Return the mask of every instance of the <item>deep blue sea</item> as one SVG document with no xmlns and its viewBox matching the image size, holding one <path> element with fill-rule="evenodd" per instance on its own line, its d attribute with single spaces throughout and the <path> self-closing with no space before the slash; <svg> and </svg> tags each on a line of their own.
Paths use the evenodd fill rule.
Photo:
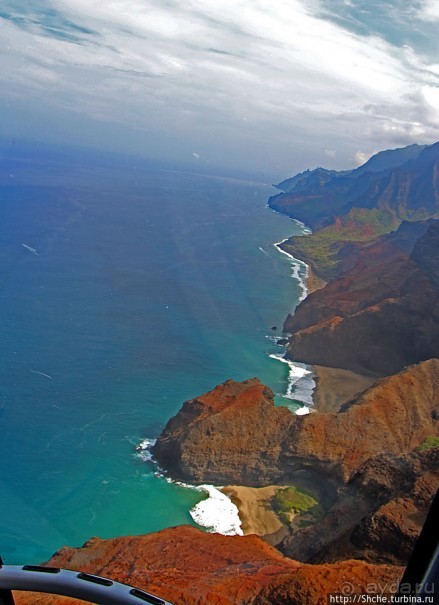
<svg viewBox="0 0 439 605">
<path fill-rule="evenodd" d="M 279 395 L 287 391 L 288 366 L 268 357 L 280 349 L 272 340 L 301 294 L 298 282 L 291 278 L 291 262 L 272 245 L 301 229 L 297 224 L 265 207 L 272 187 L 242 181 L 113 162 L 62 161 L 29 155 L 25 160 L 2 158 L 0 169 L 0 334 L 0 412 L 1 434 L 0 495 L 0 553 L 7 563 L 41 563 L 63 545 L 78 546 L 92 536 L 108 537 L 147 532 L 182 523 L 193 523 L 189 511 L 203 496 L 154 475 L 154 467 L 135 456 L 134 446 L 144 438 L 154 438 L 185 400 L 202 393 L 229 378 L 240 380 L 257 375 Z"/>
</svg>

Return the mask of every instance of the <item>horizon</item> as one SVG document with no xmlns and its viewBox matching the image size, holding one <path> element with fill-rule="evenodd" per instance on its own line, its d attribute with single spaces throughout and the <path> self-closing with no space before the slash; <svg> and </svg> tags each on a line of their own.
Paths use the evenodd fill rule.
<svg viewBox="0 0 439 605">
<path fill-rule="evenodd" d="M 196 0 L 190 5 L 154 0 L 119 0 L 106 7 L 97 2 L 47 0 L 39 4 L 32 0 L 6 1 L 0 14 L 2 59 L 2 139 L 74 147 L 136 156 L 183 165 L 196 172 L 216 171 L 285 177 L 315 165 L 337 170 L 355 168 L 379 150 L 408 146 L 413 143 L 430 144 L 439 139 L 439 67 L 437 63 L 439 6 L 435 0 L 372 2 L 341 0 L 331 4 L 326 0 L 276 2 L 244 0 L 237 6 L 228 1 L 220 8 L 210 0 Z"/>
</svg>

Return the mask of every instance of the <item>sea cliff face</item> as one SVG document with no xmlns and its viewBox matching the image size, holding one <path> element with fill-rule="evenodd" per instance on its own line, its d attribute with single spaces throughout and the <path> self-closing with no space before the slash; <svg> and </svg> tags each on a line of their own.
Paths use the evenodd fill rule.
<svg viewBox="0 0 439 605">
<path fill-rule="evenodd" d="M 343 411 L 335 414 L 313 414 L 297 417 L 282 407 L 275 407 L 273 393 L 256 379 L 239 383 L 228 381 L 207 394 L 184 404 L 180 412 L 169 421 L 153 449 L 154 456 L 175 478 L 198 483 L 206 482 L 262 486 L 279 481 L 291 481 L 294 476 L 305 474 L 317 478 L 324 484 L 332 481 L 346 483 L 365 460 L 383 453 L 399 454 L 410 451 L 421 443 L 426 436 L 438 434 L 439 402 L 439 360 L 433 359 L 407 369 L 396 375 L 382 380 L 365 392 Z"/>
<path fill-rule="evenodd" d="M 152 450 L 154 457 L 173 477 L 186 481 L 201 483 L 210 482 L 218 484 L 242 484 L 256 486 L 265 485 L 280 480 L 285 473 L 280 462 L 285 432 L 295 419 L 286 408 L 274 408 L 274 393 L 255 378 L 242 382 L 228 381 L 206 394 L 186 402 L 176 416 L 169 421 Z"/>
<path fill-rule="evenodd" d="M 305 363 L 342 368 L 363 374 L 383 376 L 397 372 L 405 366 L 439 355 L 439 221 L 431 220 L 424 223 L 403 223 L 397 231 L 357 248 L 346 260 L 353 264 L 323 288 L 313 293 L 299 305 L 294 315 L 287 318 L 284 329 L 292 334 L 288 346 L 288 357 Z"/>
<path fill-rule="evenodd" d="M 179 526 L 148 535 L 104 540 L 93 538 L 81 548 L 63 548 L 47 563 L 52 566 L 81 570 L 135 585 L 179 605 L 197 605 L 204 603 L 211 605 L 279 605 L 297 603 L 304 605 L 326 605 L 328 592 L 340 593 L 345 582 L 350 582 L 355 592 L 362 592 L 368 584 L 386 584 L 395 587 L 402 571 L 401 567 L 389 566 L 377 566 L 357 561 L 346 561 L 332 565 L 304 565 L 285 557 L 256 536 L 236 537 L 227 537 L 216 534 L 207 534 L 189 526 Z M 17 605 L 74 605 L 77 600 L 45 595 L 15 593 Z"/>
<path fill-rule="evenodd" d="M 429 146 L 413 146 L 403 149 L 392 150 L 378 154 L 357 170 L 340 172 L 330 171 L 319 168 L 301 174 L 278 185 L 285 192 L 271 198 L 269 202 L 270 207 L 302 221 L 313 229 L 320 229 L 332 223 L 336 217 L 347 216 L 353 209 L 378 210 L 380 214 L 380 222 L 390 226 L 397 227 L 400 221 L 410 217 L 410 220 L 420 220 L 433 216 L 438 216 L 439 204 L 439 143 Z"/>
<path fill-rule="evenodd" d="M 308 562 L 331 562 L 352 558 L 356 558 L 382 564 L 402 564 L 406 563 L 414 547 L 434 496 L 439 486 L 439 447 L 424 452 L 416 450 L 404 455 L 381 454 L 366 461 L 339 492 L 334 503 L 327 512 L 323 520 L 316 525 L 297 531 L 290 537 L 286 537 L 281 546 L 282 551 L 289 556 Z"/>
<path fill-rule="evenodd" d="M 153 451 L 160 464 L 164 465 L 173 477 L 199 483 L 235 483 L 260 486 L 275 482 L 293 484 L 310 489 L 327 510 L 323 519 L 307 529 L 295 528 L 292 538 L 286 538 L 281 547 L 288 556 L 306 562 L 331 562 L 351 558 L 360 558 L 375 562 L 399 564 L 405 563 L 420 531 L 434 493 L 439 486 L 439 447 L 423 452 L 417 449 L 429 437 L 439 435 L 439 359 L 432 359 L 407 368 L 397 374 L 380 380 L 337 413 L 294 416 L 285 408 L 275 406 L 272 392 L 255 379 L 239 383 L 228 381 L 207 394 L 184 404 L 183 408 L 166 426 Z"/>
</svg>

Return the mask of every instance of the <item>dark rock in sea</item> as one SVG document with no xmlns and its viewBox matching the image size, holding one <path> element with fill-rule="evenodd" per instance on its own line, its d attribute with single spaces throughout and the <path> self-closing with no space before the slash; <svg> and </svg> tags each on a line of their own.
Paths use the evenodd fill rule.
<svg viewBox="0 0 439 605">
<path fill-rule="evenodd" d="M 289 340 L 288 338 L 282 338 L 280 339 L 279 339 L 275 342 L 279 345 L 283 345 L 284 346 L 288 344 Z"/>
<path fill-rule="evenodd" d="M 277 326 L 273 326 L 270 328 L 274 331 L 277 330 Z"/>
</svg>

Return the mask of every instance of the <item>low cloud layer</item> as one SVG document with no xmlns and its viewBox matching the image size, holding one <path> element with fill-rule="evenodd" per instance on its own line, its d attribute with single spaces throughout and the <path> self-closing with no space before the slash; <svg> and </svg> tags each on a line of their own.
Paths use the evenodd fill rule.
<svg viewBox="0 0 439 605">
<path fill-rule="evenodd" d="M 172 0 L 116 0 L 108 4 L 98 0 L 49 0 L 39 2 L 21 0 L 3 4 L 0 14 L 0 78 L 2 86 L 2 123 L 4 134 L 106 147 L 181 160 L 284 174 L 314 164 L 348 168 L 375 150 L 417 142 L 432 142 L 439 139 L 439 70 L 436 36 L 439 2 L 372 2 L 348 0 L 306 2 L 297 0 L 195 0 L 183 3 Z"/>
</svg>

